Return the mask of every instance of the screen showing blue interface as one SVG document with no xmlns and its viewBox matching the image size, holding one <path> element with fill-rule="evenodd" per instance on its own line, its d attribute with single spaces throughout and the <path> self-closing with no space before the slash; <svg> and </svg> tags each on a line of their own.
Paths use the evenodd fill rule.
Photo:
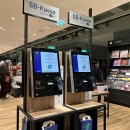
<svg viewBox="0 0 130 130">
<path fill-rule="evenodd" d="M 91 72 L 90 64 L 89 55 L 84 55 L 76 54 L 72 54 L 72 60 L 73 68 L 74 72 Z"/>
<path fill-rule="evenodd" d="M 48 52 L 34 51 L 33 54 L 34 58 L 33 56 L 33 63 L 34 61 L 33 65 L 34 69 L 34 73 L 55 73 L 59 72 L 58 60 L 58 56 L 57 53 L 53 52 Z"/>
</svg>

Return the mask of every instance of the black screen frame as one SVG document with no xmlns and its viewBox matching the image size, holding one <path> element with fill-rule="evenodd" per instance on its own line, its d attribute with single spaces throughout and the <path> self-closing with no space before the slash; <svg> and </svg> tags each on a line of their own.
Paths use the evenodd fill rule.
<svg viewBox="0 0 130 130">
<path fill-rule="evenodd" d="M 32 98 L 39 97 L 48 96 L 62 94 L 62 91 L 58 91 L 58 89 L 56 85 L 56 77 L 61 77 L 60 64 L 60 58 L 58 50 L 49 49 L 41 48 L 36 48 L 32 47 L 30 50 L 30 63 L 31 69 L 30 67 L 31 75 L 31 91 L 30 96 L 32 96 Z M 59 72 L 45 73 L 41 72 L 39 73 L 40 72 L 36 73 L 34 71 L 34 53 L 33 53 L 34 51 L 45 52 L 52 52 L 57 53 L 58 63 Z M 43 84 L 44 87 L 39 89 L 36 88 L 35 83 L 36 80 L 44 82 L 44 86 Z M 49 86 L 49 82 L 53 84 L 51 84 Z"/>
</svg>

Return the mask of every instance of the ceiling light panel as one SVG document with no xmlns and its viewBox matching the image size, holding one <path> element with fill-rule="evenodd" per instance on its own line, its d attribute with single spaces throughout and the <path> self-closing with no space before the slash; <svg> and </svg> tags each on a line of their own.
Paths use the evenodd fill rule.
<svg viewBox="0 0 130 130">
<path fill-rule="evenodd" d="M 0 30 L 5 30 L 5 28 L 1 27 L 0 26 Z"/>
<path fill-rule="evenodd" d="M 10 19 L 15 20 L 15 18 L 13 17 Z"/>
</svg>

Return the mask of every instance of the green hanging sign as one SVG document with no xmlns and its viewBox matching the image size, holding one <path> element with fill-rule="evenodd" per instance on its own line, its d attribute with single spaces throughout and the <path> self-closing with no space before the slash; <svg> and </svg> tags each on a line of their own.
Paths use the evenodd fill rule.
<svg viewBox="0 0 130 130">
<path fill-rule="evenodd" d="M 82 52 L 87 52 L 87 50 L 82 50 Z"/>
<path fill-rule="evenodd" d="M 55 49 L 55 46 L 48 46 L 48 49 Z"/>
</svg>

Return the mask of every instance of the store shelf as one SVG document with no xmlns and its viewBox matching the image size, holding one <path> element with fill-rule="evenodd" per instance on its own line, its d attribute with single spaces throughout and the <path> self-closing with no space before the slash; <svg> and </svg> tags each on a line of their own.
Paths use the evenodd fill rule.
<svg viewBox="0 0 130 130">
<path fill-rule="evenodd" d="M 72 105 L 66 105 L 76 110 L 89 109 L 89 108 L 98 107 L 102 106 L 102 104 L 92 101 L 87 101 L 80 104 Z"/>
<path fill-rule="evenodd" d="M 24 113 L 24 114 L 28 119 L 30 122 L 30 130 L 39 130 L 42 126 L 43 122 L 50 120 L 56 121 L 54 122 L 59 126 L 57 127 L 61 130 L 64 130 L 69 129 L 76 130 L 76 116 L 75 111 L 69 108 L 64 106 L 60 106 L 55 108 L 45 110 L 34 112 L 28 112 L 28 113 L 23 111 L 23 106 L 17 106 L 17 130 L 19 130 L 19 110 Z M 68 114 L 70 117 L 71 118 L 67 118 Z M 73 123 L 72 121 L 73 119 Z"/>
<path fill-rule="evenodd" d="M 102 107 L 104 111 L 103 114 L 104 112 L 103 117 L 103 130 L 106 130 L 106 106 L 107 105 L 103 104 L 97 102 L 92 101 L 88 101 L 74 105 L 66 105 L 76 110 L 77 117 L 76 121 L 77 119 L 77 130 L 78 130 L 79 126 L 79 118 L 78 118 L 80 114 L 84 113 L 88 115 L 92 118 L 93 122 L 92 130 L 93 128 L 93 130 L 97 130 L 97 124 L 98 124 L 97 120 L 98 116 L 97 118 L 97 112 L 98 108 Z"/>
<path fill-rule="evenodd" d="M 130 68 L 129 64 L 130 56 L 129 58 L 130 50 L 130 39 L 128 38 L 126 39 L 120 39 L 122 42 L 118 44 L 115 44 L 115 41 L 109 41 L 108 44 L 108 68 L 109 72 L 108 70 L 108 76 L 111 71 L 110 69 L 116 69 L 118 70 L 117 74 L 113 74 L 113 75 L 117 76 L 116 75 L 121 77 L 122 75 L 122 78 L 127 78 L 130 76 L 126 75 L 125 76 L 125 72 L 129 72 Z M 109 86 L 110 84 L 109 93 L 110 91 L 109 98 L 110 102 L 125 106 L 130 106 L 130 101 L 129 103 L 130 97 L 130 91 L 123 90 L 119 89 L 116 89 L 116 87 L 118 88 L 125 88 L 123 87 L 127 85 L 125 80 L 124 79 L 124 84 L 118 82 L 117 84 L 115 84 L 116 80 L 115 82 L 114 79 L 117 79 L 117 80 L 121 82 L 121 81 L 123 82 L 123 80 L 119 78 L 115 78 L 113 79 L 110 79 L 109 84 L 110 82 Z M 128 65 L 126 66 L 113 66 L 114 59 L 115 60 L 117 59 L 125 59 L 126 61 L 125 65 Z M 112 51 L 116 51 L 114 50 L 119 50 L 120 56 L 125 54 L 125 58 L 111 58 Z M 122 51 L 126 51 L 122 53 L 121 53 Z M 125 44 L 126 42 L 127 40 L 127 44 Z M 110 42 L 112 43 L 110 46 Z M 121 62 L 120 65 L 122 65 L 121 63 L 123 62 Z M 118 83 L 119 83 L 119 86 L 119 87 L 118 86 Z"/>
<path fill-rule="evenodd" d="M 108 91 L 104 92 L 100 92 L 100 93 L 93 91 L 92 94 L 92 96 L 104 95 L 108 95 L 110 93 Z"/>
<path fill-rule="evenodd" d="M 109 98 L 110 102 L 114 103 L 128 107 L 130 107 L 130 91 L 121 90 L 115 89 L 113 89 L 109 88 L 109 92 L 110 92 Z"/>
<path fill-rule="evenodd" d="M 29 113 L 30 115 L 31 116 L 35 119 L 49 117 L 49 116 L 53 116 L 61 114 L 64 114 L 69 112 L 73 112 L 73 110 L 68 108 L 64 106 L 61 106 L 51 109 L 41 111 L 35 112 L 31 112 Z"/>
</svg>

